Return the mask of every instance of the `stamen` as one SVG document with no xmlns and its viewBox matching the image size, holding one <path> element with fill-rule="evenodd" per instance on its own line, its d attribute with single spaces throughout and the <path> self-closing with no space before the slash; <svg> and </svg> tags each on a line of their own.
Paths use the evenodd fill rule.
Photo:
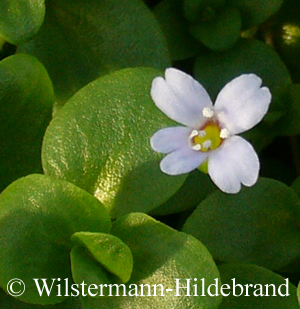
<svg viewBox="0 0 300 309">
<path fill-rule="evenodd" d="M 201 150 L 201 145 L 199 144 L 197 144 L 193 146 L 192 147 L 193 150 L 197 150 L 197 151 Z"/>
<path fill-rule="evenodd" d="M 206 132 L 203 130 L 202 130 L 198 132 L 198 136 L 201 137 L 205 137 L 206 136 Z"/>
<path fill-rule="evenodd" d="M 219 147 L 222 142 L 222 138 L 220 137 L 221 131 L 217 123 L 213 121 L 208 121 L 206 125 L 201 128 L 201 130 L 194 130 L 190 133 L 189 144 L 192 150 L 204 152 L 211 151 Z"/>
<path fill-rule="evenodd" d="M 198 131 L 197 130 L 193 130 L 190 135 L 190 139 L 191 139 L 196 136 L 198 136 Z"/>
<path fill-rule="evenodd" d="M 210 140 L 206 140 L 206 141 L 202 143 L 202 146 L 207 149 L 211 147 L 212 143 L 212 141 Z"/>
<path fill-rule="evenodd" d="M 203 109 L 202 113 L 205 118 L 212 118 L 214 115 L 214 110 L 208 107 L 207 107 L 203 108 Z"/>
<path fill-rule="evenodd" d="M 221 130 L 220 133 L 220 137 L 223 139 L 225 139 L 229 137 L 229 133 L 228 129 L 225 128 Z"/>
</svg>

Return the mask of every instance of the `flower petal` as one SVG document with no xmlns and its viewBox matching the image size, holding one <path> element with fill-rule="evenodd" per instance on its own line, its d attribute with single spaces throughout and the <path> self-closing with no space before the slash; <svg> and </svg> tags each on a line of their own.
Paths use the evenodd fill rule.
<svg viewBox="0 0 300 309">
<path fill-rule="evenodd" d="M 267 112 L 271 99 L 271 95 L 269 89 L 265 87 L 260 88 L 262 81 L 259 77 L 253 74 L 244 74 L 234 79 L 223 88 L 216 99 L 215 110 L 219 121 L 224 124 L 231 134 L 238 134 L 248 130 L 261 121 L 261 120 Z"/>
<path fill-rule="evenodd" d="M 241 183 L 248 187 L 254 185 L 257 180 L 259 171 L 259 161 L 256 153 L 251 144 L 239 136 L 233 136 L 224 141 L 222 145 L 211 153 L 208 160 L 208 171 L 211 178 L 216 185 L 223 191 L 227 193 L 237 193 L 241 188 Z"/>
<path fill-rule="evenodd" d="M 179 70 L 172 68 L 168 68 L 165 72 L 165 77 L 167 84 L 171 86 L 174 91 L 187 105 L 189 104 L 195 108 L 199 108 L 200 104 L 200 110 L 201 114 L 204 107 L 213 107 L 212 102 L 209 95 L 203 86 L 196 80 L 191 76 Z"/>
<path fill-rule="evenodd" d="M 178 149 L 189 146 L 189 137 L 191 133 L 191 128 L 183 127 L 168 127 L 170 128 L 165 128 L 158 131 L 151 137 L 150 142 L 152 149 L 158 152 L 163 153 L 167 153 L 172 152 Z"/>
<path fill-rule="evenodd" d="M 184 147 L 169 154 L 161 161 L 160 166 L 161 170 L 165 173 L 171 175 L 177 175 L 187 173 L 199 167 L 207 158 L 208 154 L 204 152 L 196 151 L 188 147 Z"/>
<path fill-rule="evenodd" d="M 180 123 L 192 128 L 199 129 L 201 126 L 204 120 L 202 113 L 203 107 L 212 107 L 211 101 L 205 89 L 195 80 L 190 76 L 178 70 L 170 68 L 165 71 L 165 80 L 161 77 L 157 77 L 152 81 L 151 94 L 152 98 L 158 108 L 162 111 L 170 118 Z"/>
</svg>

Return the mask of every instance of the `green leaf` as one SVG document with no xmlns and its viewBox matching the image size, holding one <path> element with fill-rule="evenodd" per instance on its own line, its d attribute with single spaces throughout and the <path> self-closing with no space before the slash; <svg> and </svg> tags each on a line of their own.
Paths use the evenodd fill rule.
<svg viewBox="0 0 300 309">
<path fill-rule="evenodd" d="M 225 0 L 184 0 L 183 2 L 183 6 L 184 14 L 187 20 L 192 24 L 202 22 L 203 20 L 207 20 L 214 16 L 216 8 L 217 9 L 221 9 L 225 4 Z"/>
<path fill-rule="evenodd" d="M 219 279 L 218 271 L 216 266 L 207 250 L 201 243 L 191 236 L 174 230 L 144 214 L 137 213 L 133 213 L 120 218 L 113 223 L 112 233 L 118 237 L 129 246 L 133 254 L 134 268 L 130 281 L 125 286 L 127 296 L 130 290 L 134 289 L 134 285 L 137 286 L 137 293 L 141 294 L 140 284 L 150 285 L 150 294 L 153 296 L 147 296 L 148 292 L 148 288 L 144 286 L 143 293 L 143 297 L 126 296 L 91 298 L 86 298 L 82 299 L 85 309 L 126 308 L 196 308 L 211 309 L 218 308 L 221 301 L 221 297 L 189 297 L 185 296 L 186 289 L 180 289 L 180 296 L 175 296 L 176 292 L 176 278 L 180 279 L 178 286 L 187 286 L 187 279 L 191 279 L 191 282 L 196 282 L 193 278 L 205 278 L 205 287 Z M 154 284 L 158 285 L 162 283 L 165 297 L 154 297 Z M 161 286 L 157 286 L 157 296 L 161 295 Z M 198 294 L 201 294 L 201 281 L 198 282 Z M 166 289 L 174 289 L 171 291 L 166 291 Z M 190 287 L 193 291 L 195 287 Z M 195 292 L 191 291 L 191 295 Z"/>
<path fill-rule="evenodd" d="M 300 281 L 297 287 L 297 296 L 299 305 L 300 305 Z"/>
<path fill-rule="evenodd" d="M 41 172 L 41 148 L 43 136 L 51 118 L 54 99 L 52 84 L 46 71 L 42 64 L 34 57 L 27 55 L 14 55 L 4 59 L 0 63 L 0 113 L 1 117 L 0 126 L 0 139 L 1 143 L 0 158 L 0 172 L 1 176 L 0 185 L 0 192 L 13 181 L 20 177 L 30 173 Z"/>
<path fill-rule="evenodd" d="M 297 177 L 292 184 L 291 187 L 295 192 L 298 196 L 300 199 L 300 177 Z"/>
<path fill-rule="evenodd" d="M 275 122 L 274 126 L 274 130 L 276 131 L 277 136 L 288 135 L 296 135 L 300 134 L 300 84 L 291 84 L 286 87 L 285 91 L 281 92 L 279 97 L 275 99 L 280 102 L 277 103 L 277 107 L 279 110 L 279 103 L 281 109 L 282 115 L 279 120 Z"/>
<path fill-rule="evenodd" d="M 196 39 L 189 33 L 188 28 L 188 23 L 183 15 L 182 9 L 178 5 L 174 5 L 173 0 L 164 0 L 158 4 L 153 11 L 153 13 L 159 23 L 162 30 L 166 38 L 171 59 L 174 60 L 182 60 L 196 55 L 198 47 L 198 43 Z"/>
<path fill-rule="evenodd" d="M 110 239 L 112 246 L 117 245 L 121 252 L 121 259 L 112 252 L 111 256 L 116 263 L 112 263 L 109 259 L 103 259 L 100 251 L 105 252 L 100 246 L 94 247 L 94 253 L 98 254 L 99 261 L 96 260 L 95 255 L 92 255 L 89 249 L 80 245 L 76 245 L 71 252 L 71 259 L 72 275 L 75 282 L 79 285 L 83 282 L 88 286 L 96 286 L 96 292 L 94 288 L 89 292 L 89 296 L 96 295 L 104 297 L 111 293 L 105 289 L 101 288 L 102 285 L 112 285 L 112 295 L 115 295 L 116 289 L 113 285 L 118 284 L 121 288 L 124 284 L 124 280 L 121 279 L 119 275 L 125 278 L 127 282 L 132 272 L 132 256 L 130 250 L 121 240 L 116 237 L 111 235 L 107 235 Z M 101 261 L 108 265 L 110 269 L 101 263 Z M 113 273 L 117 270 L 118 274 L 117 276 Z M 83 291 L 83 293 L 87 293 L 87 291 Z M 120 268 L 123 267 L 123 270 Z"/>
<path fill-rule="evenodd" d="M 82 309 L 81 304 L 79 300 L 79 298 L 73 297 L 71 297 L 67 299 L 61 303 L 53 305 L 36 305 L 23 302 L 4 293 L 4 292 L 1 288 L 0 291 L 0 299 L 1 309 Z"/>
<path fill-rule="evenodd" d="M 240 13 L 237 9 L 233 8 L 224 8 L 212 21 L 206 22 L 201 22 L 194 24 L 190 26 L 190 31 L 192 35 L 203 43 L 204 45 L 213 50 L 219 51 L 227 49 L 231 47 L 236 41 L 240 35 L 241 21 Z"/>
<path fill-rule="evenodd" d="M 261 178 L 255 186 L 250 188 L 243 188 L 239 194 L 234 195 L 230 195 L 217 191 L 210 195 L 207 199 L 203 201 L 185 223 L 183 227 L 183 231 L 192 235 L 199 239 L 209 250 L 212 254 L 215 260 L 223 262 L 243 262 L 256 264 L 274 270 L 278 270 L 299 259 L 300 233 L 299 235 L 300 221 L 300 202 L 294 191 L 282 183 L 271 179 Z"/>
<path fill-rule="evenodd" d="M 0 37 L 4 38 L 8 42 L 15 45 L 19 44 L 28 40 L 35 35 L 41 26 L 43 22 L 45 13 L 45 0 L 1 0 L 0 5 Z"/>
<path fill-rule="evenodd" d="M 279 9 L 283 1 L 284 0 L 229 0 L 228 5 L 238 8 L 242 12 L 243 16 L 243 28 L 249 28 L 255 25 L 261 24 L 265 21 Z"/>
<path fill-rule="evenodd" d="M 85 247 L 95 259 L 98 262 L 108 271 L 113 274 L 119 277 L 122 282 L 126 283 L 130 278 L 132 271 L 133 265 L 131 252 L 127 245 L 126 245 L 118 238 L 112 235 L 105 234 L 101 233 L 79 232 L 72 235 L 71 240 L 73 244 L 79 245 Z M 82 279 L 78 282 L 81 283 Z"/>
<path fill-rule="evenodd" d="M 275 138 L 276 136 L 276 131 L 273 129 L 274 128 L 267 123 L 266 122 L 264 118 L 263 121 L 256 126 L 250 130 L 241 134 L 242 137 L 249 141 L 251 141 L 251 143 L 254 147 L 255 150 L 259 152 L 260 151 L 270 145 Z M 269 116 L 267 114 L 265 117 Z"/>
<path fill-rule="evenodd" d="M 263 155 L 261 158 L 261 168 L 260 172 L 261 176 L 274 179 L 284 183 L 289 186 L 294 181 L 295 175 L 295 168 L 293 160 L 290 160 L 284 157 L 280 158 L 275 158 L 271 156 Z M 272 145 L 271 145 L 269 149 L 273 147 L 277 148 L 279 144 L 283 148 L 287 147 L 289 140 L 286 141 L 280 140 L 277 141 Z M 283 143 L 286 142 L 286 144 L 282 145 Z"/>
<path fill-rule="evenodd" d="M 46 174 L 69 181 L 93 194 L 101 201 L 114 217 L 134 211 L 147 212 L 163 203 L 179 189 L 187 175 L 176 176 L 172 177 L 164 174 L 159 167 L 159 162 L 162 156 L 151 149 L 150 138 L 158 129 L 176 125 L 157 108 L 150 97 L 151 82 L 160 72 L 154 69 L 146 68 L 134 68 L 121 70 L 96 80 L 84 88 L 68 101 L 48 127 L 44 140 L 42 152 L 43 167 Z"/>
<path fill-rule="evenodd" d="M 221 278 L 223 284 L 227 284 L 232 288 L 229 290 L 224 290 L 226 294 L 231 291 L 231 295 L 224 297 L 220 309 L 253 309 L 251 308 L 260 309 L 270 308 L 279 309 L 295 309 L 299 308 L 296 296 L 296 287 L 290 283 L 284 278 L 279 275 L 259 266 L 242 264 L 224 264 L 219 267 Z M 235 291 L 235 295 L 241 294 L 243 287 L 243 292 L 241 296 L 233 296 L 233 289 L 234 281 L 236 286 Z M 239 285 L 238 284 L 242 285 L 242 289 Z M 248 296 L 247 296 L 247 291 L 248 288 Z"/>
<path fill-rule="evenodd" d="M 171 214 L 180 212 L 194 208 L 211 193 L 216 190 L 216 187 L 213 183 L 208 175 L 203 173 L 198 170 L 189 173 L 189 174 L 181 188 L 169 199 L 167 201 L 151 211 L 151 215 L 158 216 Z"/>
<path fill-rule="evenodd" d="M 116 276 L 109 272 L 104 268 L 99 265 L 99 264 L 85 247 L 77 246 L 73 247 L 70 255 L 71 257 L 71 266 L 73 279 L 76 283 L 74 284 L 79 285 L 84 282 L 87 286 L 95 285 L 99 287 L 100 286 L 106 284 L 122 284 L 121 280 Z M 84 297 L 87 296 L 87 290 L 80 291 L 80 294 L 73 290 L 73 295 L 75 296 L 79 295 Z M 89 296 L 93 296 L 95 292 L 93 289 L 89 295 Z M 101 290 L 99 288 L 98 292 L 99 294 Z"/>
<path fill-rule="evenodd" d="M 264 84 L 271 88 L 272 93 L 277 87 L 291 83 L 291 80 L 288 72 L 285 66 L 275 51 L 265 44 L 258 41 L 246 39 L 240 39 L 234 47 L 228 51 L 219 53 L 215 52 L 210 52 L 204 53 L 198 56 L 195 66 L 195 76 L 205 87 L 213 98 L 215 98 L 220 90 L 232 79 L 242 74 L 249 73 L 254 73 L 262 78 Z"/>
<path fill-rule="evenodd" d="M 46 67 L 52 79 L 58 101 L 62 104 L 78 90 L 88 83 L 100 76 L 115 70 L 127 67 L 145 66 L 154 67 L 160 69 L 170 66 L 170 62 L 167 49 L 167 45 L 158 24 L 149 10 L 141 0 L 116 0 L 104 1 L 92 0 L 88 1 L 82 0 L 53 0 L 47 2 L 47 12 L 43 26 L 37 35 L 29 42 L 19 47 L 18 52 L 25 52 L 35 55 Z"/>
<path fill-rule="evenodd" d="M 105 209 L 98 200 L 86 192 L 69 183 L 37 174 L 22 178 L 13 183 L 0 194 L 0 230 L 1 234 L 0 243 L 0 268 L 1 274 L 0 285 L 6 292 L 6 284 L 13 278 L 20 278 L 26 284 L 26 292 L 17 299 L 27 302 L 37 304 L 53 304 L 63 301 L 65 297 L 55 296 L 59 293 L 55 285 L 49 297 L 44 293 L 42 298 L 39 294 L 33 278 L 48 278 L 48 284 L 51 285 L 51 278 L 71 279 L 70 259 L 69 255 L 71 248 L 70 236 L 78 231 L 109 232 L 110 228 L 110 219 Z M 64 281 L 55 283 L 61 283 L 61 290 L 64 291 Z"/>
</svg>

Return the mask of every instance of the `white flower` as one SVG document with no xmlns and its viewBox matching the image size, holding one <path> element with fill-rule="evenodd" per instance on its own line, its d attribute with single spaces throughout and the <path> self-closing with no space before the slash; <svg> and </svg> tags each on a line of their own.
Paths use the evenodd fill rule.
<svg viewBox="0 0 300 309">
<path fill-rule="evenodd" d="M 158 108 L 170 118 L 185 126 L 178 126 L 161 129 L 152 136 L 151 145 L 154 150 L 161 153 L 167 153 L 166 157 L 160 162 L 160 167 L 163 172 L 170 175 L 176 175 L 186 173 L 206 164 L 208 173 L 215 184 L 223 191 L 227 193 L 236 193 L 240 191 L 241 185 L 250 186 L 254 185 L 257 180 L 259 171 L 259 161 L 256 153 L 250 143 L 236 135 L 250 129 L 260 122 L 267 111 L 271 100 L 271 95 L 268 87 L 261 87 L 262 81 L 259 77 L 253 74 L 244 74 L 230 81 L 221 91 L 218 95 L 214 107 L 206 90 L 195 80 L 190 76 L 174 68 L 170 68 L 165 71 L 165 79 L 157 76 L 153 81 L 151 91 L 152 98 Z"/>
</svg>

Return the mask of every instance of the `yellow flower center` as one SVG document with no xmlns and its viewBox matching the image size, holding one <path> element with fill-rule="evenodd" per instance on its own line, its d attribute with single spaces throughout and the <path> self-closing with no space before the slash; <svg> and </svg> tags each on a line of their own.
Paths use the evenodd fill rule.
<svg viewBox="0 0 300 309">
<path fill-rule="evenodd" d="M 223 140 L 221 137 L 221 131 L 217 123 L 212 121 L 213 122 L 209 122 L 200 130 L 193 130 L 191 134 L 190 139 L 191 145 L 194 150 L 205 152 L 218 148 L 221 144 Z"/>
</svg>

